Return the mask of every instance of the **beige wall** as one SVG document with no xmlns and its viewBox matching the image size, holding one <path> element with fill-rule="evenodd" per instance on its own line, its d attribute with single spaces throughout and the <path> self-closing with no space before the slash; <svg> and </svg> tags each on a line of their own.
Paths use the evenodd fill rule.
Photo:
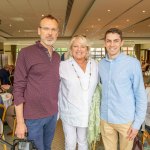
<svg viewBox="0 0 150 150">
<path fill-rule="evenodd" d="M 141 44 L 141 49 L 149 49 L 150 51 L 150 44 Z"/>
<path fill-rule="evenodd" d="M 13 64 L 12 57 L 11 49 L 11 45 L 4 45 L 4 54 L 7 54 L 8 58 L 8 63 L 9 65 Z"/>
</svg>

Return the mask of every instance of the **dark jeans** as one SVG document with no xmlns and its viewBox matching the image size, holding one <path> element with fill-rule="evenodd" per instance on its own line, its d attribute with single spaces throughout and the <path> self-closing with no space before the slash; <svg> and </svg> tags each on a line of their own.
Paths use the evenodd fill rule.
<svg viewBox="0 0 150 150">
<path fill-rule="evenodd" d="M 54 135 L 55 130 L 56 126 L 57 118 L 57 114 L 54 115 L 49 117 L 38 119 L 28 119 L 26 120 L 26 124 L 28 132 L 28 140 L 33 140 L 38 150 L 51 150 L 51 146 Z"/>
</svg>

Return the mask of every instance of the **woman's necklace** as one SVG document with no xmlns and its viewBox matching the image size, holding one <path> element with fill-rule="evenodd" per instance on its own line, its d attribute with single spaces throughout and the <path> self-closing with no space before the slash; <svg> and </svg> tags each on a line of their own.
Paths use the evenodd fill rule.
<svg viewBox="0 0 150 150">
<path fill-rule="evenodd" d="M 73 70 L 74 70 L 77 76 L 77 77 L 79 80 L 81 88 L 86 91 L 87 90 L 89 89 L 91 76 L 91 60 L 90 62 L 90 68 L 89 79 L 87 88 L 85 88 L 82 86 L 81 79 L 78 73 L 77 74 L 77 70 L 75 68 L 74 64 L 72 63 Z"/>
</svg>

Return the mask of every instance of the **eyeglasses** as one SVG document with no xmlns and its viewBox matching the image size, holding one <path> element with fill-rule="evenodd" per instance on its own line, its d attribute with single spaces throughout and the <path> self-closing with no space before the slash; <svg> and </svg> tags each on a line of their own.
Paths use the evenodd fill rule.
<svg viewBox="0 0 150 150">
<path fill-rule="evenodd" d="M 46 32 L 52 31 L 50 32 L 54 33 L 57 33 L 58 31 L 59 30 L 55 28 L 43 27 L 40 26 L 39 28 L 40 28 Z"/>
</svg>

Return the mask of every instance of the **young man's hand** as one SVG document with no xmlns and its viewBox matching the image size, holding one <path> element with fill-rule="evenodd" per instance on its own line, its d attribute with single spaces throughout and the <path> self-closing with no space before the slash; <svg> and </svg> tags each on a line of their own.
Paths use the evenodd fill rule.
<svg viewBox="0 0 150 150">
<path fill-rule="evenodd" d="M 138 133 L 138 130 L 136 129 L 134 129 L 130 127 L 127 133 L 128 137 L 127 135 L 127 139 L 129 139 L 129 141 L 134 140 L 134 139 Z"/>
</svg>

